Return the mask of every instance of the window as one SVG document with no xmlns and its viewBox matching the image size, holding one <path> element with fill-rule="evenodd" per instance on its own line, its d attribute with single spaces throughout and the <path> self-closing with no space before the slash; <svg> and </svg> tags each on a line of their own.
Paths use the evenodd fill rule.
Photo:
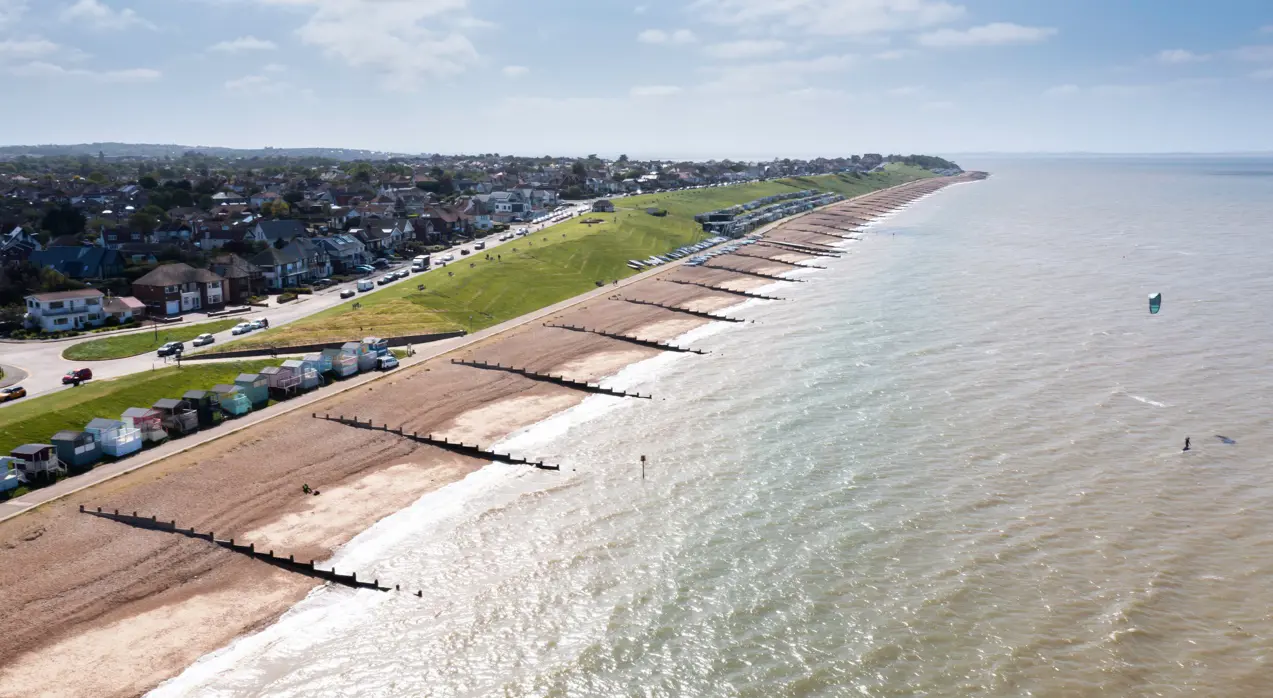
<svg viewBox="0 0 1273 698">
<path fill-rule="evenodd" d="M 85 300 L 86 305 L 93 306 L 100 304 L 100 299 L 96 298 L 89 298 Z"/>
<path fill-rule="evenodd" d="M 165 292 L 168 293 L 175 293 L 179 290 L 177 286 L 166 286 L 165 288 Z"/>
<path fill-rule="evenodd" d="M 64 302 L 60 301 L 53 301 L 49 303 L 49 309 L 51 310 L 58 309 L 62 309 L 64 306 Z"/>
<path fill-rule="evenodd" d="M 221 288 L 221 282 L 217 282 L 215 281 L 213 282 L 209 282 L 208 287 L 211 289 L 217 289 Z"/>
<path fill-rule="evenodd" d="M 69 319 L 65 317 L 59 317 L 54 320 L 54 325 L 65 325 L 69 323 Z"/>
</svg>

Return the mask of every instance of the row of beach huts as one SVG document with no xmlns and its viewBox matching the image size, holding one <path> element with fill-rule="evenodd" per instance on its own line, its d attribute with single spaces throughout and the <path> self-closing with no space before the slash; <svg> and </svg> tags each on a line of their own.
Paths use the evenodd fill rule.
<svg viewBox="0 0 1273 698">
<path fill-rule="evenodd" d="M 94 418 L 80 430 L 65 430 L 52 435 L 48 443 L 24 444 L 12 450 L 8 456 L 0 456 L 0 498 L 24 484 L 51 481 L 59 476 L 90 469 L 103 458 L 120 459 L 141 451 L 145 447 L 193 433 L 266 407 L 271 400 L 282 401 L 324 385 L 329 381 L 375 370 L 381 365 L 381 357 L 390 356 L 388 340 L 369 337 L 268 367 L 255 374 L 240 374 L 233 383 L 191 390 L 178 397 L 161 399 L 149 407 L 133 407 L 125 410 L 119 418 L 105 417 Z"/>
</svg>

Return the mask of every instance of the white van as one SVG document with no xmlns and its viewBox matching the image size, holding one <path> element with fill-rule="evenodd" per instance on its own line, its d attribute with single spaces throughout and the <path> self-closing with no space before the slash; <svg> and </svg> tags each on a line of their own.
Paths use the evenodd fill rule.
<svg viewBox="0 0 1273 698">
<path fill-rule="evenodd" d="M 363 279 L 365 280 L 359 280 L 356 285 L 359 292 L 363 292 L 368 291 L 374 289 L 375 285 L 373 281 Z"/>
<path fill-rule="evenodd" d="M 421 255 L 413 258 L 411 268 L 411 270 L 415 272 L 424 271 L 428 269 L 430 265 L 430 257 L 427 255 Z"/>
</svg>

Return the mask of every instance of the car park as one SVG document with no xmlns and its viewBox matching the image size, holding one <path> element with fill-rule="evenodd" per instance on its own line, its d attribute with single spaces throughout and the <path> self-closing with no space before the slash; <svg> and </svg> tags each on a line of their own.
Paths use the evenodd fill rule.
<svg viewBox="0 0 1273 698">
<path fill-rule="evenodd" d="M 7 402 L 25 397 L 27 393 L 25 389 L 21 386 L 11 386 L 0 390 L 0 402 Z"/>
<path fill-rule="evenodd" d="M 356 291 L 353 289 L 345 289 L 340 292 L 340 298 L 345 299 L 353 297 L 356 295 Z"/>
<path fill-rule="evenodd" d="M 199 346 L 203 346 L 214 343 L 215 339 L 213 335 L 208 333 L 198 335 L 193 341 L 192 345 L 197 347 Z"/>
</svg>

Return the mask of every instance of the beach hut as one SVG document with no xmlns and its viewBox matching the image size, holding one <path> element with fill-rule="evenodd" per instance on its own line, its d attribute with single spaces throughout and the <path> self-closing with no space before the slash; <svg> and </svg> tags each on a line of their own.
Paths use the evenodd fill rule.
<svg viewBox="0 0 1273 698">
<path fill-rule="evenodd" d="M 290 367 L 282 366 L 274 366 L 261 369 L 260 375 L 266 379 L 270 395 L 280 400 L 289 398 L 298 393 L 301 379 Z"/>
<path fill-rule="evenodd" d="M 283 362 L 282 367 L 292 370 L 294 375 L 299 378 L 299 390 L 306 391 L 319 387 L 322 383 L 321 377 L 314 367 L 303 360 L 294 359 Z"/>
<path fill-rule="evenodd" d="M 268 380 L 260 374 L 241 374 L 235 379 L 235 384 L 249 399 L 254 409 L 259 409 L 267 404 L 269 397 Z"/>
<path fill-rule="evenodd" d="M 363 338 L 362 343 L 367 351 L 373 353 L 377 356 L 387 355 L 389 352 L 388 340 L 382 338 L 370 336 Z"/>
<path fill-rule="evenodd" d="M 25 444 L 12 450 L 10 454 L 16 461 L 17 468 L 30 480 L 40 477 L 49 478 L 65 473 L 66 469 L 56 455 L 56 448 L 50 444 Z"/>
<path fill-rule="evenodd" d="M 246 394 L 237 386 L 220 384 L 212 388 L 212 392 L 217 394 L 223 412 L 228 415 L 237 417 L 246 414 L 252 410 L 252 403 Z"/>
<path fill-rule="evenodd" d="M 86 425 L 85 431 L 92 434 L 100 445 L 103 454 L 118 458 L 123 457 L 140 450 L 143 443 L 142 431 L 121 421 L 102 418 L 95 418 Z"/>
<path fill-rule="evenodd" d="M 356 374 L 359 370 L 358 359 L 357 343 L 347 343 L 340 348 L 330 349 L 324 349 L 321 354 L 330 358 L 331 366 L 331 372 L 336 376 L 342 378 Z M 355 350 L 349 350 L 352 344 Z"/>
<path fill-rule="evenodd" d="M 162 424 L 162 414 L 151 408 L 129 408 L 122 415 L 122 420 L 125 424 L 137 429 L 141 432 L 143 440 L 149 442 L 159 442 L 167 439 L 168 435 Z"/>
<path fill-rule="evenodd" d="M 153 406 L 154 410 L 160 413 L 163 426 L 168 433 L 173 436 L 180 436 L 192 433 L 198 430 L 199 420 L 198 413 L 188 401 L 181 399 L 170 399 L 158 400 Z"/>
<path fill-rule="evenodd" d="M 217 394 L 211 391 L 197 390 L 192 390 L 183 394 L 182 398 L 192 405 L 196 411 L 200 427 L 210 427 L 219 424 L 224 418 Z"/>
<path fill-rule="evenodd" d="M 303 357 L 303 361 L 322 376 L 332 371 L 332 354 L 328 354 L 326 349 L 324 351 L 307 354 Z M 332 353 L 339 354 L 338 349 Z"/>
<path fill-rule="evenodd" d="M 90 467 L 101 459 L 102 451 L 93 434 L 85 431 L 66 430 L 56 433 L 51 439 L 51 443 L 55 446 L 58 458 L 69 468 L 86 469 Z"/>
<path fill-rule="evenodd" d="M 356 357 L 357 365 L 358 372 L 366 372 L 374 370 L 376 365 L 377 354 L 368 351 L 367 346 L 364 342 L 348 342 L 342 346 L 342 351 L 349 353 Z"/>
<path fill-rule="evenodd" d="M 0 495 L 8 496 L 19 487 L 26 483 L 25 476 L 18 466 L 19 461 L 11 457 L 5 456 L 0 458 Z"/>
</svg>

